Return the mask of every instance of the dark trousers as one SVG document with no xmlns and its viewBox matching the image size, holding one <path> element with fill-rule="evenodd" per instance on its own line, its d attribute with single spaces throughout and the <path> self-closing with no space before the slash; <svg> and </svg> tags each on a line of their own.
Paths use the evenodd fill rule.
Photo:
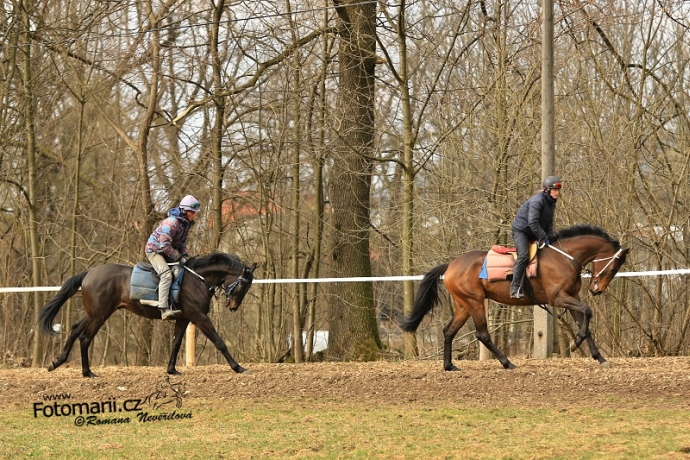
<svg viewBox="0 0 690 460">
<path fill-rule="evenodd" d="M 516 292 L 521 285 L 524 274 L 529 261 L 529 244 L 530 240 L 535 240 L 531 232 L 527 233 L 513 228 L 512 233 L 517 252 L 517 259 L 515 262 L 513 272 L 513 278 L 511 284 L 511 292 Z"/>
</svg>

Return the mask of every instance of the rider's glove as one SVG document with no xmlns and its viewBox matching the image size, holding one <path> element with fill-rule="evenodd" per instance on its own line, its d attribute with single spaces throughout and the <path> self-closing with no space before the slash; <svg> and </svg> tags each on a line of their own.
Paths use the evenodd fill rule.
<svg viewBox="0 0 690 460">
<path fill-rule="evenodd" d="M 538 240 L 538 249 L 541 249 L 550 244 L 549 239 L 545 238 L 542 238 Z"/>
<path fill-rule="evenodd" d="M 185 266 L 189 259 L 190 258 L 186 255 L 182 255 L 178 261 L 180 265 L 181 266 Z"/>
<path fill-rule="evenodd" d="M 554 242 L 559 238 L 557 233 L 553 232 L 549 232 L 547 236 L 547 238 L 550 242 Z"/>
</svg>

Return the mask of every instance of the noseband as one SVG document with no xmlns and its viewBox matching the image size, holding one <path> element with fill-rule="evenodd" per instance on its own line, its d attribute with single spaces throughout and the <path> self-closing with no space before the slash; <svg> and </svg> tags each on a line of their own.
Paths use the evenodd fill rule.
<svg viewBox="0 0 690 460">
<path fill-rule="evenodd" d="M 223 286 L 222 288 L 219 286 L 216 287 L 216 292 L 222 289 L 226 297 L 230 297 L 235 289 L 239 284 L 240 282 L 245 281 L 250 281 L 246 278 L 244 278 L 241 274 L 232 284 Z"/>
<path fill-rule="evenodd" d="M 591 262 L 602 262 L 608 260 L 609 262 L 593 277 L 595 278 L 599 277 L 613 262 L 614 260 L 619 258 L 621 253 L 622 253 L 623 249 L 621 248 L 612 256 L 606 258 L 596 259 L 595 259 Z"/>
</svg>

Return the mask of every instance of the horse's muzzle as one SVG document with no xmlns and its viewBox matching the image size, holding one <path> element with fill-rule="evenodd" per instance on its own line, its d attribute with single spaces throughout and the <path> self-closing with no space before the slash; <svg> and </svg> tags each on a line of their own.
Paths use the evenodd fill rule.
<svg viewBox="0 0 690 460">
<path fill-rule="evenodd" d="M 604 290 L 600 289 L 598 279 L 597 280 L 596 277 L 590 285 L 589 289 L 590 293 L 594 296 L 597 296 L 603 293 L 605 289 Z"/>
</svg>

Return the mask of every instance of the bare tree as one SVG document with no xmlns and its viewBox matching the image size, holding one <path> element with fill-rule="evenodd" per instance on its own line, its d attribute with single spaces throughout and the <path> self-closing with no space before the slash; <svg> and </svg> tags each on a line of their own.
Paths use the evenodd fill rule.
<svg viewBox="0 0 690 460">
<path fill-rule="evenodd" d="M 338 35 L 339 80 L 336 127 L 338 135 L 338 146 L 334 158 L 334 172 L 330 178 L 329 200 L 332 208 L 331 226 L 333 271 L 338 276 L 371 276 L 369 253 L 369 197 L 371 181 L 371 157 L 373 152 L 374 130 L 374 82 L 376 58 L 375 53 L 375 3 L 362 3 L 354 1 L 335 2 L 339 20 Z M 354 360 L 371 360 L 377 358 L 380 342 L 373 301 L 373 285 L 369 282 L 335 283 L 332 288 L 330 341 L 328 352 L 333 359 Z"/>
</svg>

